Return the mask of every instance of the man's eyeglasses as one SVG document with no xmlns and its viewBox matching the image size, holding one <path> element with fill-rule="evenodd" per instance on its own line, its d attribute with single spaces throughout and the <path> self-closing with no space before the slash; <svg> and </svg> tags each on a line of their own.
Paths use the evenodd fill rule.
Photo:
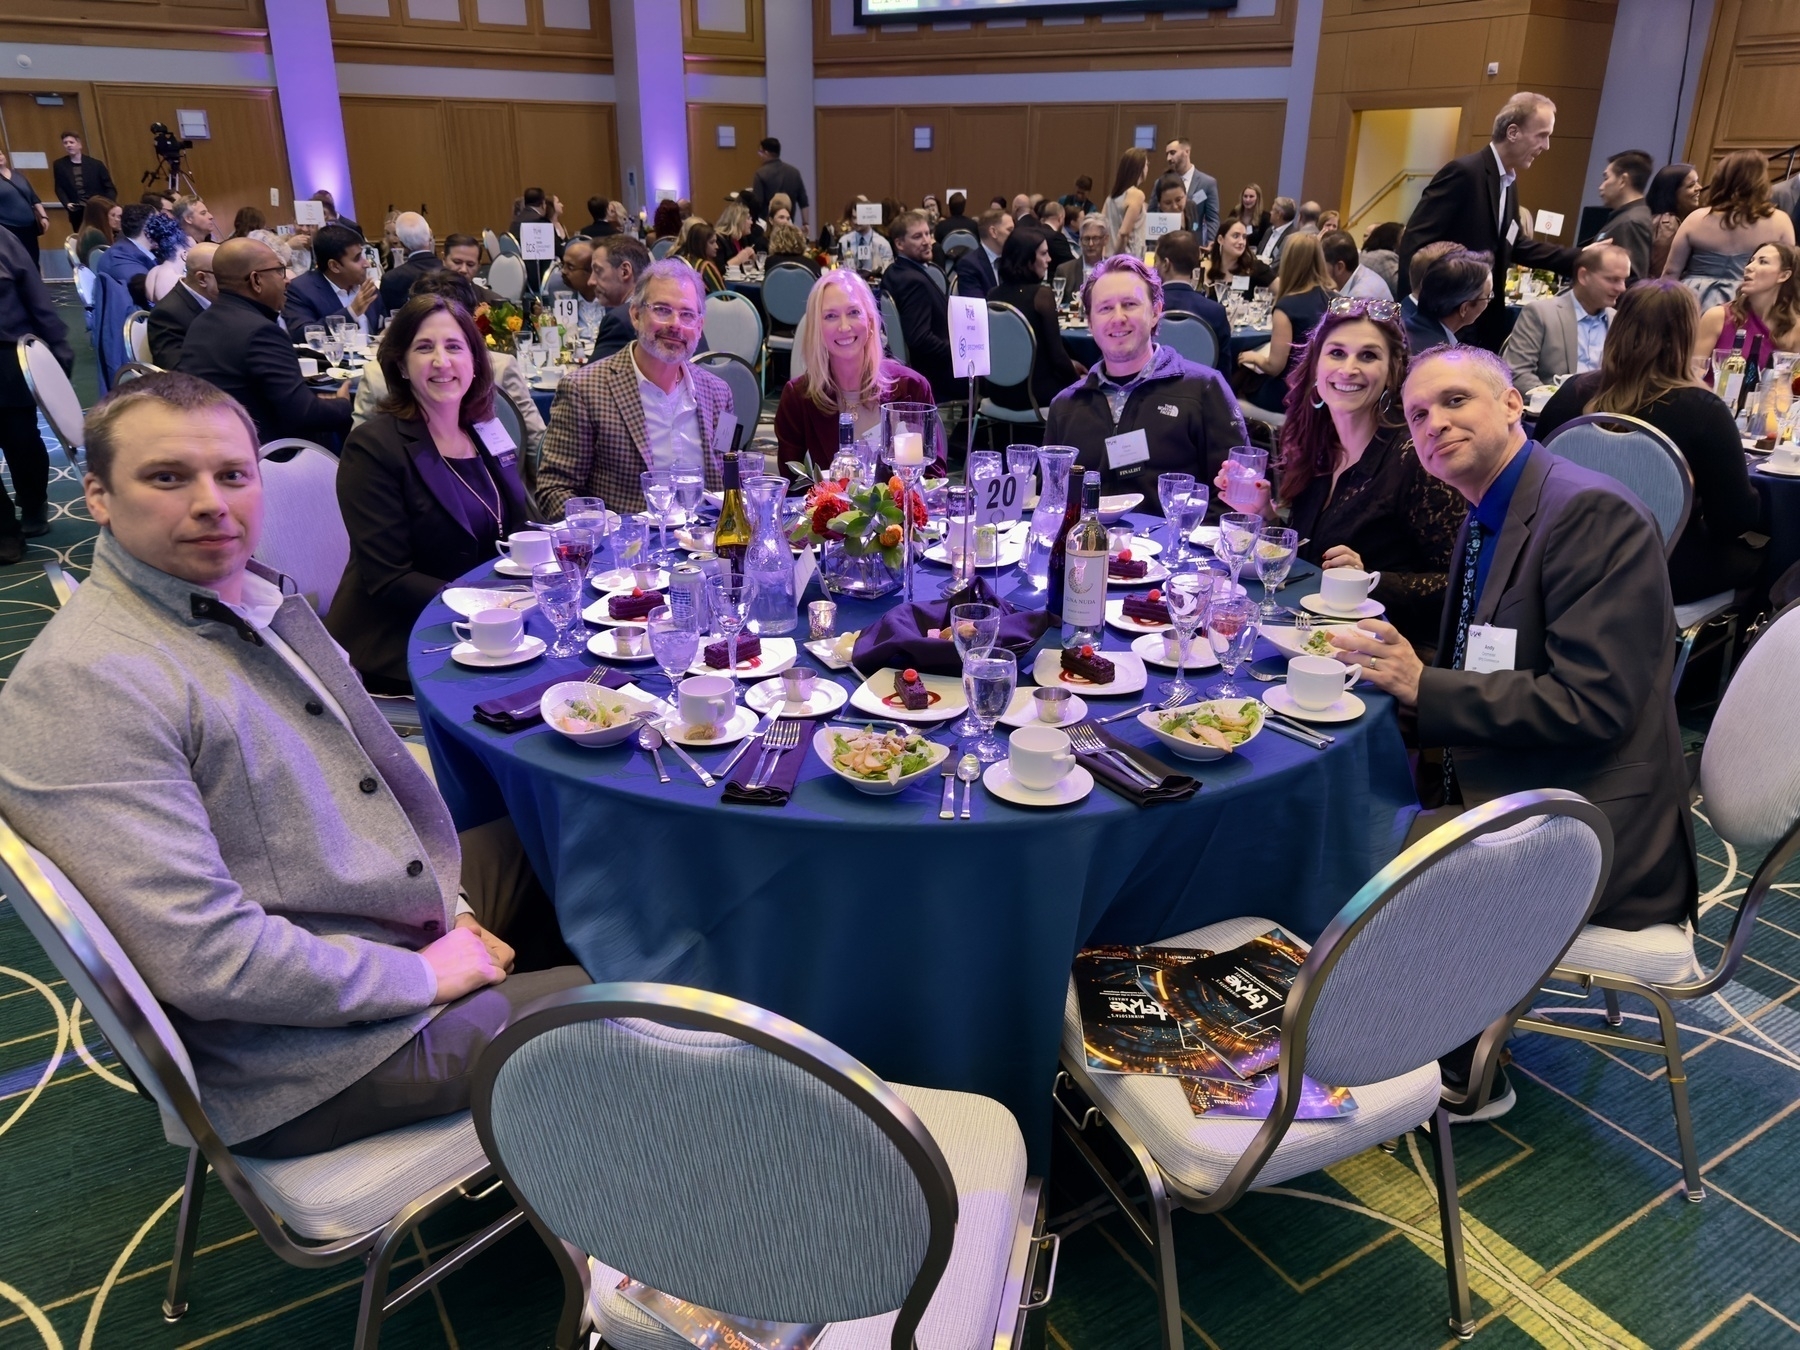
<svg viewBox="0 0 1800 1350">
<path fill-rule="evenodd" d="M 250 280 L 260 275 L 273 272 L 286 274 L 286 266 L 279 264 L 251 270 L 246 276 L 246 281 Z"/>
<path fill-rule="evenodd" d="M 691 309 L 678 309 L 666 304 L 657 303 L 646 306 L 649 313 L 657 322 L 666 323 L 674 321 L 679 322 L 683 327 L 692 328 L 701 324 L 703 317 L 699 312 Z"/>
<path fill-rule="evenodd" d="M 1330 299 L 1326 313 L 1333 317 L 1366 317 L 1381 321 L 1397 321 L 1402 313 L 1401 305 L 1394 301 L 1342 295 Z"/>
</svg>

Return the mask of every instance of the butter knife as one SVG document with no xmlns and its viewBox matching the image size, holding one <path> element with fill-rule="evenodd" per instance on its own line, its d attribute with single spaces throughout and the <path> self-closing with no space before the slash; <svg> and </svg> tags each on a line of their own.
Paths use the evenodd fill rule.
<svg viewBox="0 0 1800 1350">
<path fill-rule="evenodd" d="M 776 702 L 760 724 L 741 742 L 720 768 L 717 777 L 721 780 L 728 778 L 735 765 L 751 746 L 752 742 L 760 741 L 777 721 L 779 711 L 786 699 Z"/>
<path fill-rule="evenodd" d="M 955 794 L 956 780 L 955 776 L 957 757 L 954 753 L 947 753 L 944 759 L 942 768 L 943 788 L 939 818 L 949 820 L 955 817 Z"/>
</svg>

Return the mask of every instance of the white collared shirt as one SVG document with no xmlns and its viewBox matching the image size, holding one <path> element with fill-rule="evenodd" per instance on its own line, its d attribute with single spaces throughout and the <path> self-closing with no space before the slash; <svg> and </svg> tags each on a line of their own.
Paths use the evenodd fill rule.
<svg viewBox="0 0 1800 1350">
<path fill-rule="evenodd" d="M 1574 373 L 1583 373 L 1599 369 L 1605 340 L 1609 332 L 1614 310 L 1610 308 L 1589 315 L 1572 290 L 1567 293 L 1567 299 L 1575 317 L 1577 337 L 1577 361 Z"/>
<path fill-rule="evenodd" d="M 1494 157 L 1501 174 L 1501 188 L 1500 199 L 1497 210 L 1497 224 L 1500 234 L 1505 236 L 1507 223 L 1506 196 L 1507 190 L 1515 183 L 1517 175 L 1506 167 L 1494 143 L 1490 140 L 1490 150 Z"/>
<path fill-rule="evenodd" d="M 703 472 L 703 460 L 697 403 L 689 368 L 683 363 L 673 389 L 667 393 L 645 376 L 637 361 L 637 351 L 633 348 L 633 367 L 644 417 L 650 468 L 661 471 L 683 469 Z"/>
<path fill-rule="evenodd" d="M 369 322 L 367 310 L 359 315 L 350 310 L 350 306 L 357 296 L 357 291 L 345 291 L 336 286 L 327 276 L 327 282 L 349 316 L 365 335 L 369 335 Z"/>
<path fill-rule="evenodd" d="M 200 306 L 203 311 L 210 308 L 211 300 L 190 286 L 183 280 L 180 284 Z"/>
</svg>

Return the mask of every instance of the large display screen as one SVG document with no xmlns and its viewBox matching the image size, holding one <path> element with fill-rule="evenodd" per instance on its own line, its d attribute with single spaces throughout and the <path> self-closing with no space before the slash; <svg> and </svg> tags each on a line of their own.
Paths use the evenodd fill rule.
<svg viewBox="0 0 1800 1350">
<path fill-rule="evenodd" d="M 1147 11 L 1233 9 L 1238 0 L 856 0 L 856 22 L 865 25 L 980 19 L 1082 15 L 1110 12 L 1142 13 Z"/>
</svg>

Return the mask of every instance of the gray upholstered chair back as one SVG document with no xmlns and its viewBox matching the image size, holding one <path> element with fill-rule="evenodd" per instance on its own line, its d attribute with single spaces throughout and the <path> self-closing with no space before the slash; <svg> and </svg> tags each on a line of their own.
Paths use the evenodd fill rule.
<svg viewBox="0 0 1800 1350">
<path fill-rule="evenodd" d="M 1800 722 L 1788 707 L 1796 684 L 1795 673 L 1800 657 L 1800 608 L 1788 608 L 1756 638 L 1734 674 L 1707 733 L 1698 781 L 1707 817 L 1715 832 L 1741 850 L 1767 850 L 1783 838 L 1800 815 Z"/>
<path fill-rule="evenodd" d="M 753 434 L 761 412 L 761 393 L 756 373 L 748 361 L 734 353 L 721 351 L 710 351 L 696 357 L 694 363 L 723 378 L 732 391 L 733 409 L 739 425 L 745 429 L 746 442 Z"/>
<path fill-rule="evenodd" d="M 294 580 L 299 591 L 322 616 L 328 610 L 349 561 L 350 543 L 336 494 L 337 458 L 319 446 L 301 441 L 287 460 L 268 457 L 278 444 L 273 442 L 261 448 L 264 508 L 263 531 L 254 556 Z"/>
<path fill-rule="evenodd" d="M 667 257 L 673 250 L 677 241 L 673 236 L 658 238 L 649 248 L 653 259 L 659 261 Z"/>
<path fill-rule="evenodd" d="M 916 1117 L 879 1078 L 829 1043 L 787 1020 L 733 999 L 672 986 L 619 983 L 569 991 L 534 1004 L 483 1054 L 472 1104 L 483 1145 L 540 1224 L 604 1263 L 657 1289 L 717 1311 L 785 1322 L 846 1321 L 903 1308 L 899 1324 L 916 1323 L 947 1261 L 956 1212 L 955 1190 L 942 1154 Z"/>
<path fill-rule="evenodd" d="M 1611 834 L 1599 809 L 1572 793 L 1545 791 L 1505 796 L 1462 816 L 1403 853 L 1359 891 L 1315 945 L 1288 1001 L 1283 1049 L 1304 1047 L 1304 1072 L 1320 1082 L 1355 1087 L 1410 1072 L 1475 1037 L 1530 996 L 1587 922 L 1610 868 Z"/>
<path fill-rule="evenodd" d="M 525 266 L 516 253 L 504 253 L 490 265 L 488 276 L 488 286 L 508 301 L 519 302 L 525 289 L 527 274 Z"/>
<path fill-rule="evenodd" d="M 884 291 L 879 300 L 885 350 L 891 358 L 905 365 L 908 360 L 908 351 L 904 335 L 903 326 L 896 302 L 891 294 Z"/>
<path fill-rule="evenodd" d="M 518 240 L 512 233 L 506 232 L 498 236 L 498 256 L 522 257 L 522 251 Z"/>
<path fill-rule="evenodd" d="M 78 394 L 49 346 L 37 337 L 27 337 L 17 344 L 17 355 L 26 384 L 49 426 L 61 443 L 70 466 L 80 473 L 79 455 L 84 445 L 84 414 Z"/>
<path fill-rule="evenodd" d="M 987 384 L 995 386 L 1014 386 L 1029 383 L 1034 365 L 1036 346 L 1035 335 L 1029 323 L 1018 309 L 1006 304 L 989 302 L 987 307 L 990 372 L 984 379 Z"/>
<path fill-rule="evenodd" d="M 763 306 L 770 319 L 788 326 L 797 326 L 804 317 L 808 295 L 818 280 L 814 273 L 802 264 L 791 262 L 771 263 L 765 273 L 762 291 Z"/>
<path fill-rule="evenodd" d="M 1196 316 L 1181 311 L 1166 311 L 1160 320 L 1156 335 L 1157 341 L 1173 348 L 1185 358 L 1206 367 L 1217 367 L 1217 338 L 1210 325 Z"/>
<path fill-rule="evenodd" d="M 752 363 L 760 359 L 763 341 L 762 321 L 755 305 L 742 295 L 728 290 L 706 295 L 704 303 L 704 333 L 709 350 L 730 352 Z M 753 422 L 746 430 L 747 435 L 754 426 Z"/>
<path fill-rule="evenodd" d="M 947 295 L 949 287 L 945 273 L 936 263 L 925 263 L 925 269 L 931 279 L 942 293 Z"/>
<path fill-rule="evenodd" d="M 183 1148 L 194 1144 L 172 1096 L 172 1077 L 190 1097 L 190 1108 L 197 1106 L 198 1088 L 192 1064 L 167 1015 L 113 935 L 74 884 L 46 856 L 26 843 L 0 818 L 0 888 L 140 1087 L 148 1092 L 161 1112 L 166 1139 Z"/>
<path fill-rule="evenodd" d="M 942 246 L 946 255 L 954 259 L 969 250 L 978 247 L 978 241 L 975 235 L 968 231 L 959 229 L 946 235 Z"/>
<path fill-rule="evenodd" d="M 1693 500 L 1692 475 L 1680 450 L 1668 436 L 1640 418 L 1608 413 L 1595 413 L 1576 418 L 1560 426 L 1545 443 L 1555 454 L 1619 482 L 1649 509 L 1662 535 L 1666 553 L 1671 552 L 1688 519 Z"/>
</svg>

